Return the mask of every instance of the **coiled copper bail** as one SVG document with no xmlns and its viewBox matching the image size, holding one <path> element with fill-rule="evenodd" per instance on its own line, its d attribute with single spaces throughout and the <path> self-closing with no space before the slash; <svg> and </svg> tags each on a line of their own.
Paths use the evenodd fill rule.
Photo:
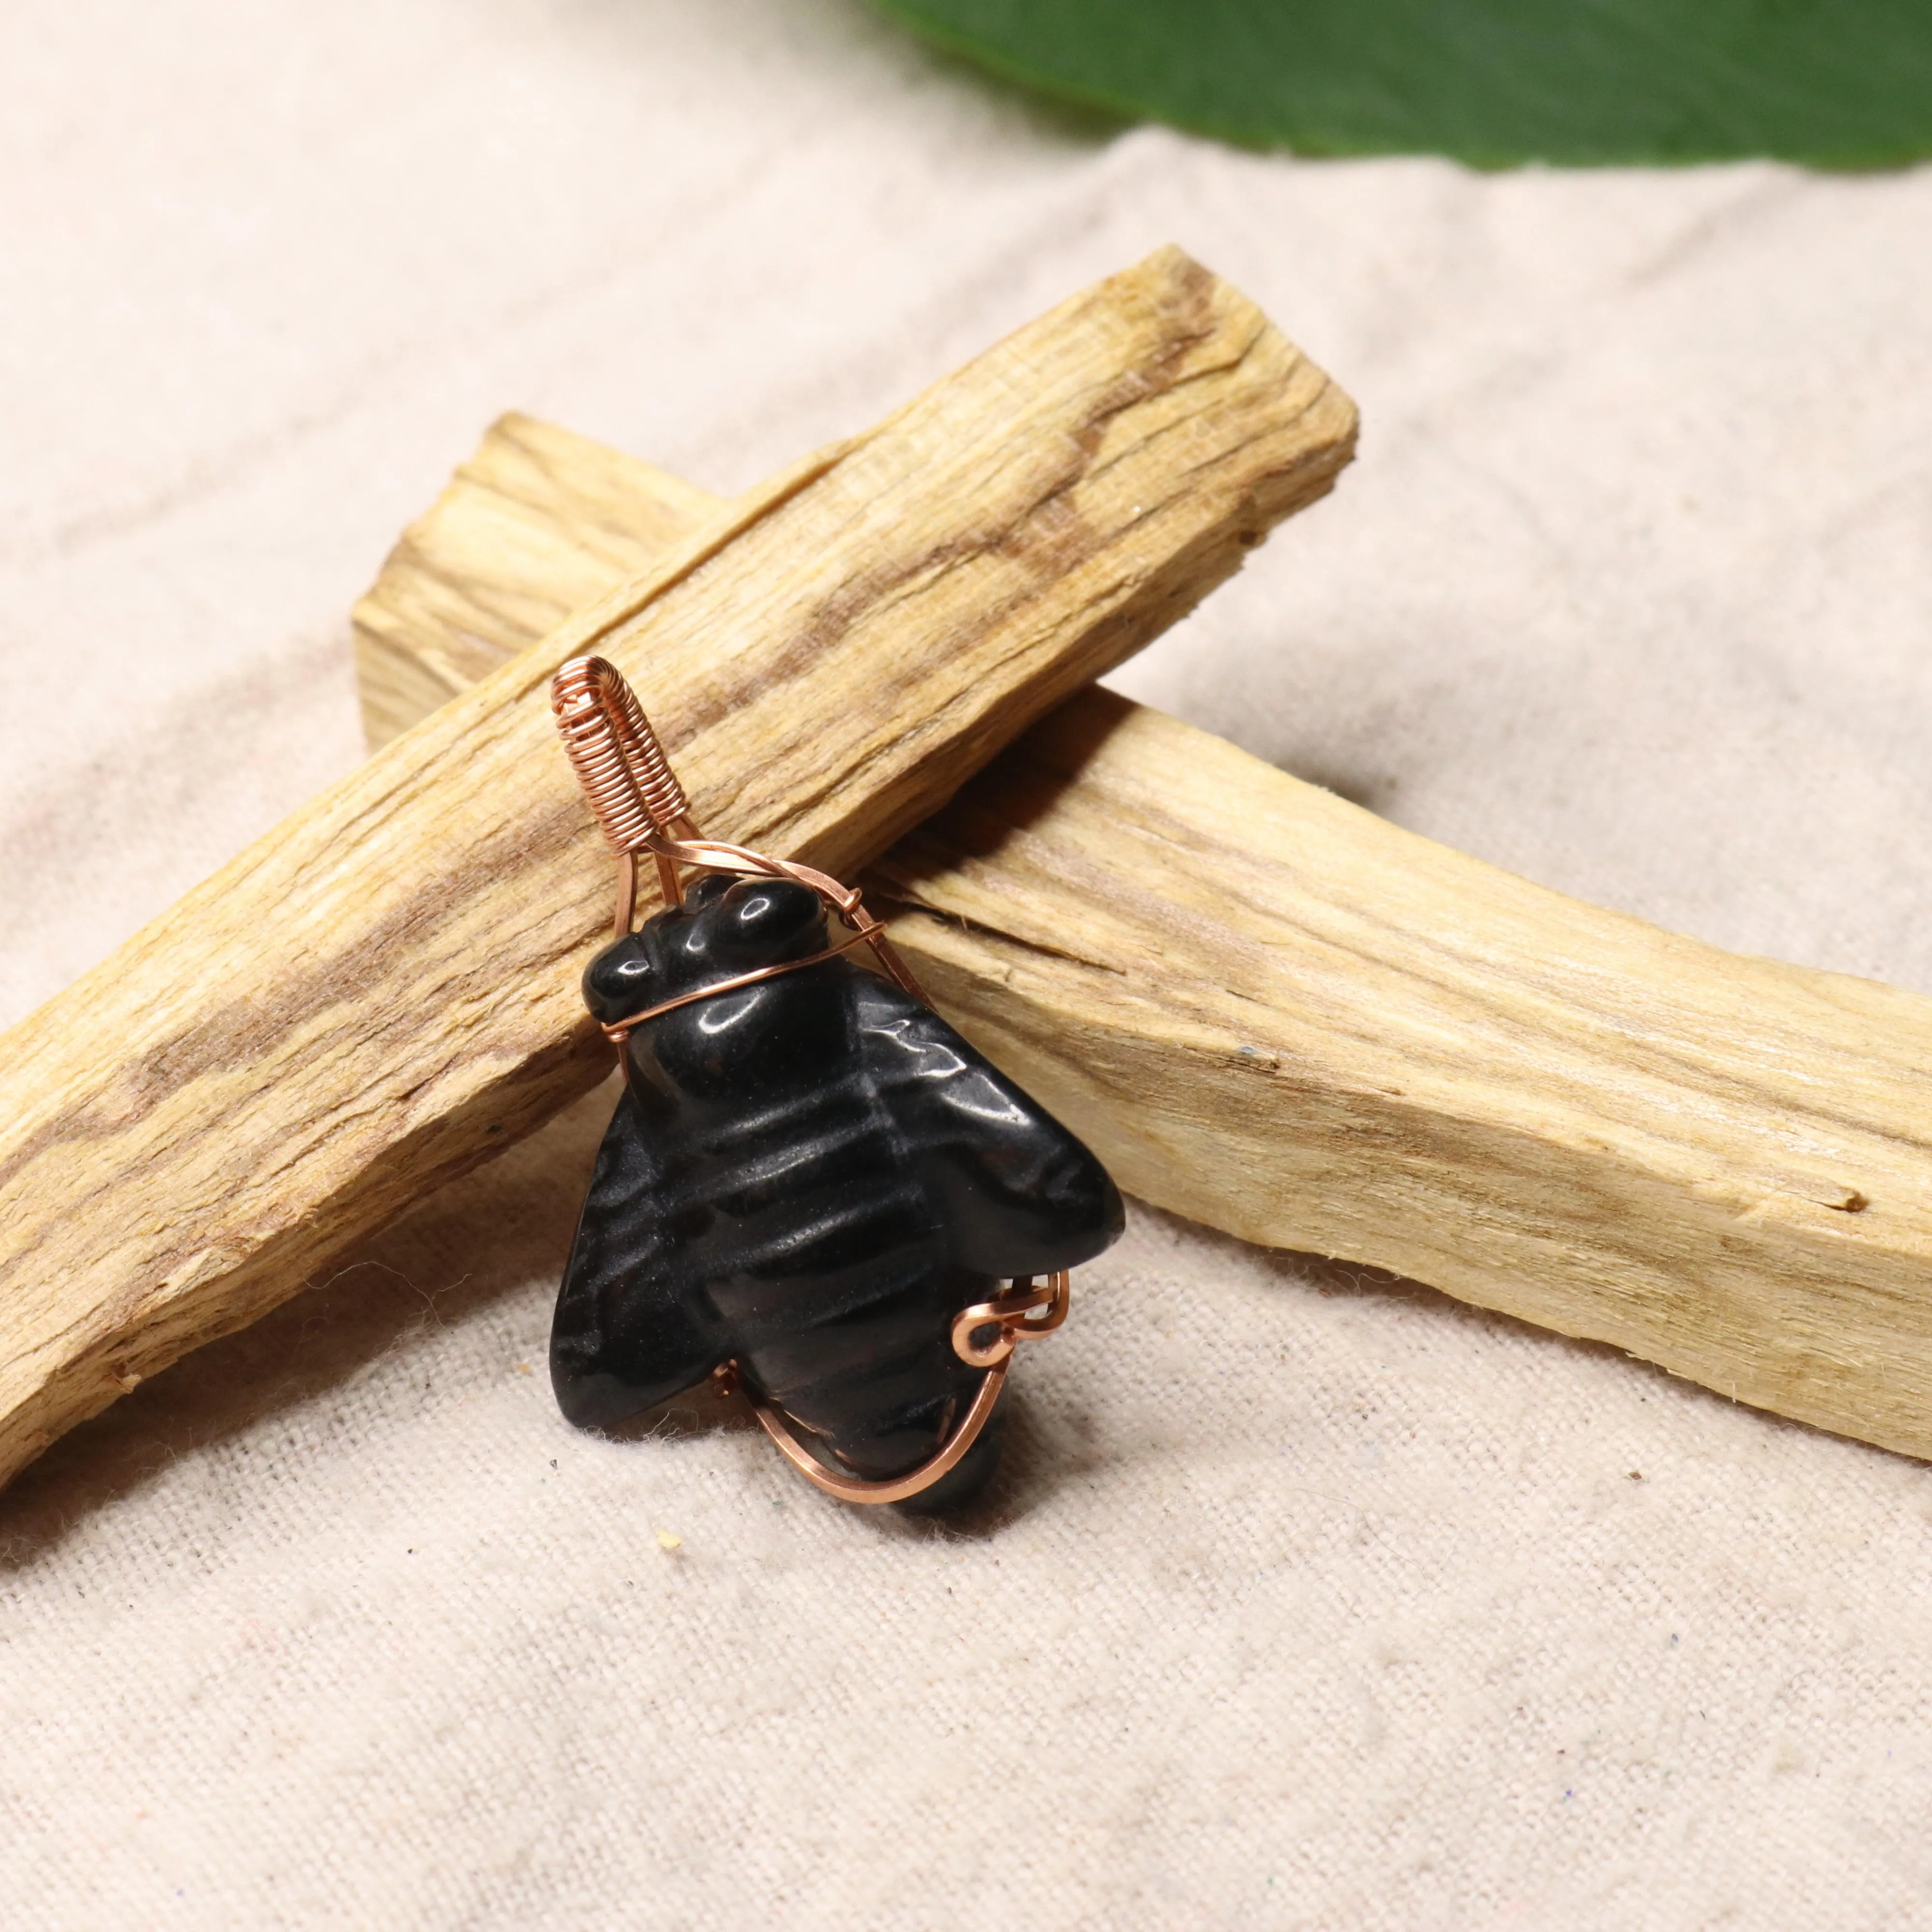
<svg viewBox="0 0 1932 1932">
<path fill-rule="evenodd" d="M 638 854 L 651 845 L 654 835 L 698 836 L 686 796 L 631 686 L 616 669 L 601 657 L 588 656 L 566 662 L 552 679 L 552 704 L 560 735 L 586 797 L 620 865 L 615 934 L 620 938 L 631 930 L 635 916 Z M 657 860 L 660 883 L 668 904 L 681 904 L 682 892 L 676 864 L 661 854 Z"/>
<path fill-rule="evenodd" d="M 703 837 L 661 742 L 628 682 L 614 666 L 600 657 L 586 656 L 567 662 L 553 677 L 552 705 L 564 746 L 607 842 L 620 860 L 614 929 L 618 938 L 629 933 L 635 920 L 636 858 L 646 851 L 655 857 L 666 904 L 682 903 L 680 867 L 792 880 L 806 886 L 854 931 L 850 944 L 868 944 L 890 978 L 923 1004 L 931 1003 L 878 922 L 864 909 L 860 893 L 814 868 Z M 715 986 L 632 1018 L 612 1031 L 621 1046 L 623 1036 L 670 1006 L 774 974 L 818 963 L 824 953 Z"/>
</svg>

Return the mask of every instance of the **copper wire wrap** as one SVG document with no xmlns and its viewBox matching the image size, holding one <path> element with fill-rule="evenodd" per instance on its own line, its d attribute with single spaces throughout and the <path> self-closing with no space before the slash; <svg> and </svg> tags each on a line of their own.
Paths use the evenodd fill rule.
<svg viewBox="0 0 1932 1932">
<path fill-rule="evenodd" d="M 758 1422 L 792 1467 L 827 1493 L 849 1503 L 878 1504 L 905 1501 L 929 1488 L 957 1466 L 980 1435 L 997 1405 L 1017 1341 L 1051 1333 L 1066 1319 L 1070 1299 L 1070 1276 L 1063 1270 L 1049 1276 L 1043 1288 L 1036 1288 L 1030 1279 L 1017 1283 L 1008 1294 L 963 1310 L 952 1324 L 952 1346 L 962 1360 L 987 1371 L 965 1415 L 932 1458 L 902 1478 L 882 1480 L 862 1479 L 830 1468 L 800 1439 L 788 1417 L 742 1390 L 736 1362 L 726 1363 L 713 1372 L 713 1381 L 721 1396 L 745 1393 Z M 992 1338 L 982 1342 L 974 1339 L 990 1328 Z"/>
<path fill-rule="evenodd" d="M 632 688 L 616 668 L 598 656 L 587 656 L 567 662 L 552 679 L 552 706 L 565 748 L 605 838 L 620 861 L 618 902 L 614 928 L 619 937 L 630 931 L 635 910 L 638 855 L 658 838 L 677 832 L 697 835 L 686 796 Z M 676 863 L 659 853 L 656 868 L 668 904 L 681 902 L 682 892 Z"/>
<path fill-rule="evenodd" d="M 850 936 L 811 955 L 729 977 L 680 995 L 604 1029 L 629 1078 L 628 1035 L 652 1019 L 694 1002 L 820 963 L 860 945 L 869 946 L 883 970 L 904 991 L 927 1006 L 931 1002 L 876 919 L 865 908 L 860 892 L 812 868 L 703 837 L 661 742 L 626 679 L 604 658 L 589 656 L 567 662 L 553 678 L 551 700 L 560 736 L 580 786 L 620 866 L 614 928 L 620 938 L 632 932 L 635 916 L 638 859 L 647 853 L 654 859 L 667 906 L 682 903 L 681 868 L 788 880 L 806 886 L 850 930 Z M 746 1391 L 759 1421 L 789 1462 L 822 1490 L 848 1503 L 882 1504 L 904 1501 L 930 1487 L 958 1465 L 992 1415 L 1018 1340 L 1049 1334 L 1065 1320 L 1071 1291 L 1069 1274 L 1060 1270 L 1036 1289 L 1030 1280 L 1015 1282 L 1007 1294 L 962 1310 L 952 1324 L 952 1346 L 961 1360 L 986 1371 L 968 1412 L 933 1456 L 904 1477 L 878 1482 L 849 1476 L 823 1463 L 800 1439 L 788 1418 Z M 721 1394 L 738 1392 L 741 1380 L 736 1362 L 727 1362 L 713 1373 Z"/>
<path fill-rule="evenodd" d="M 608 843 L 616 854 L 634 853 L 647 844 L 650 833 L 692 825 L 688 800 L 630 685 L 608 661 L 592 656 L 569 661 L 554 675 L 551 704 L 566 750 Z"/>
</svg>

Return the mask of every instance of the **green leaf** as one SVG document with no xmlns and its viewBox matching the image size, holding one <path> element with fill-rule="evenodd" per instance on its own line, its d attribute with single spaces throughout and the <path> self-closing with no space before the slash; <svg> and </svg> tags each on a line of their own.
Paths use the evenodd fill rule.
<svg viewBox="0 0 1932 1932">
<path fill-rule="evenodd" d="M 1156 118 L 1246 145 L 1324 154 L 1435 152 L 1479 164 L 1684 162 L 1768 155 L 1838 168 L 1894 165 L 1932 153 L 1932 0 L 878 0 L 878 4 L 947 46 L 1018 81 L 1130 117 Z"/>
</svg>

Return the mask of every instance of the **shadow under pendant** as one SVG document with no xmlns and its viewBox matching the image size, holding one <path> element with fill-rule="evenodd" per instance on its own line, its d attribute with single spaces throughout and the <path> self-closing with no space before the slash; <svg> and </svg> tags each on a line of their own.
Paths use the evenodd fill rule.
<svg viewBox="0 0 1932 1932">
<path fill-rule="evenodd" d="M 720 867 L 662 910 L 600 952 L 584 976 L 586 1004 L 622 1054 L 625 1084 L 599 1152 L 554 1314 L 550 1370 L 560 1406 L 574 1424 L 605 1429 L 715 1377 L 740 1387 L 794 1464 L 836 1496 L 931 1511 L 961 1504 L 983 1486 L 998 1460 L 1000 1382 L 1016 1340 L 1054 1328 L 1065 1312 L 1065 1271 L 1099 1255 L 1122 1231 L 1120 1196 L 1094 1154 L 927 1006 L 881 939 L 868 939 L 902 984 L 860 968 L 830 936 L 827 900 L 866 938 L 878 932 L 852 894 L 806 869 L 744 854 L 770 871 Z M 688 810 L 654 823 L 657 854 L 738 853 L 671 837 Z"/>
</svg>

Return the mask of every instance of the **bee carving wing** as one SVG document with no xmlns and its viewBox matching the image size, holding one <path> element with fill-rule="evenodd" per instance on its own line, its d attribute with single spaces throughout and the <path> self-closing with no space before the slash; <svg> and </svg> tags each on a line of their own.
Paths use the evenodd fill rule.
<svg viewBox="0 0 1932 1932">
<path fill-rule="evenodd" d="M 1091 1151 L 1033 1098 L 1000 1073 L 935 1012 L 886 981 L 866 976 L 856 995 L 858 1034 L 870 1075 L 914 1150 L 925 1186 L 940 1212 L 953 1264 L 980 1276 L 1010 1278 L 1046 1274 L 1089 1262 L 1118 1239 L 1124 1225 L 1121 1200 L 1110 1177 Z"/>
<path fill-rule="evenodd" d="M 607 1428 L 703 1382 L 730 1354 L 729 1340 L 702 1283 L 688 1280 L 670 1225 L 673 1213 L 664 1166 L 664 1134 L 652 1132 L 639 1094 L 627 1084 L 599 1149 L 555 1312 L 549 1354 L 553 1388 L 565 1417 L 579 1427 Z"/>
</svg>

